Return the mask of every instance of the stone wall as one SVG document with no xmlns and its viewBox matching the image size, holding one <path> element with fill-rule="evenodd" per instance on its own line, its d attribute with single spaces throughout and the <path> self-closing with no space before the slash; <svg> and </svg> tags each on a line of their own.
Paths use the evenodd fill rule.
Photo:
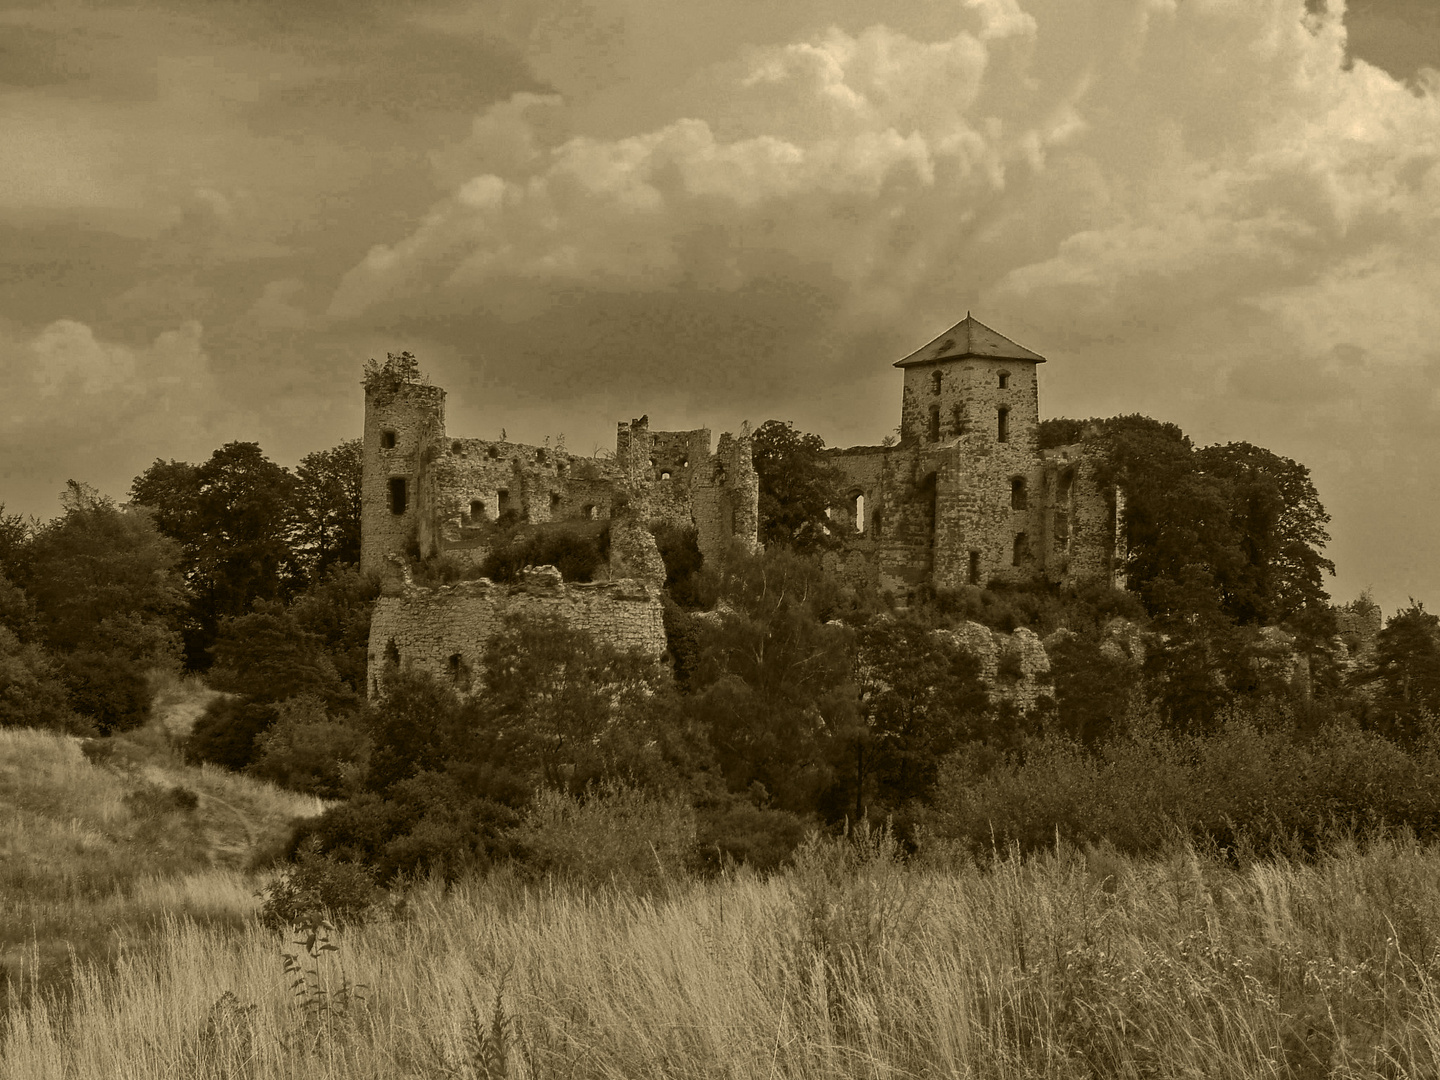
<svg viewBox="0 0 1440 1080">
<path fill-rule="evenodd" d="M 563 583 L 552 566 L 524 571 L 518 584 L 502 585 L 484 579 L 433 588 L 418 587 L 408 581 L 390 589 L 376 601 L 371 626 L 368 659 L 368 686 L 372 697 L 378 694 L 381 674 L 388 659 L 424 671 L 465 691 L 482 671 L 484 646 L 512 614 L 556 617 L 570 627 L 588 632 L 599 642 L 659 659 L 667 650 L 659 588 L 643 581 L 627 580 L 588 584 Z"/>
<path fill-rule="evenodd" d="M 386 555 L 410 551 L 417 543 L 420 519 L 420 477 L 422 452 L 437 431 L 443 434 L 445 393 L 441 388 L 419 383 L 391 381 L 376 377 L 365 384 L 365 411 L 362 444 L 362 523 L 361 572 L 376 573 L 384 571 Z M 406 504 L 403 513 L 395 513 L 391 495 L 391 480 L 404 481 Z"/>
</svg>

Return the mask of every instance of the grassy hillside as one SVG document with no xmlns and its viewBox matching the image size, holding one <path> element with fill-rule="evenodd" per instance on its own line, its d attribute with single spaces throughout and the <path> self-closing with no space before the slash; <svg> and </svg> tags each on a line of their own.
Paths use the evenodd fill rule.
<svg viewBox="0 0 1440 1080">
<path fill-rule="evenodd" d="M 108 739 L 88 742 L 39 730 L 0 729 L 0 1001 L 67 975 L 71 955 L 106 962 L 149 936 L 166 918 L 189 917 L 201 924 L 239 924 L 257 905 L 258 880 L 250 869 L 281 843 L 293 818 L 320 812 L 319 801 L 216 769 L 184 765 L 173 748 L 174 739 L 188 729 L 209 694 L 197 685 L 181 683 L 163 691 L 148 727 Z"/>
</svg>

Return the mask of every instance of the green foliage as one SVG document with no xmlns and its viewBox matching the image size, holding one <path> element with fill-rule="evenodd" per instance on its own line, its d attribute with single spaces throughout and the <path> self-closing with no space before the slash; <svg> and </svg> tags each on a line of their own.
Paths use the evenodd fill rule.
<svg viewBox="0 0 1440 1080">
<path fill-rule="evenodd" d="M 609 537 L 608 524 L 563 523 L 556 526 L 514 531 L 498 539 L 480 567 L 478 576 L 501 582 L 517 581 L 520 571 L 528 567 L 548 565 L 556 566 L 565 581 L 589 582 L 604 565 L 608 556 Z"/>
<path fill-rule="evenodd" d="M 1370 670 L 1359 673 L 1358 678 L 1367 682 L 1378 681 L 1379 690 L 1366 712 L 1366 724 L 1387 737 L 1411 741 L 1425 733 L 1440 713 L 1440 618 L 1412 599 L 1410 606 L 1391 617 L 1377 637 L 1374 664 Z"/>
<path fill-rule="evenodd" d="M 1023 627 L 1046 637 L 1058 629 L 1096 631 L 1118 617 L 1135 623 L 1147 621 L 1146 609 L 1134 593 L 1114 588 L 1103 582 L 1091 582 L 1074 589 L 1063 589 L 1043 582 L 1012 584 L 996 582 L 985 588 L 969 586 L 937 591 L 933 596 L 920 598 L 918 606 L 932 613 L 937 622 L 953 624 L 959 621 L 973 621 L 1006 634 Z"/>
<path fill-rule="evenodd" d="M 675 795 L 661 795 L 609 780 L 576 795 L 548 789 L 539 792 L 512 836 L 524 854 L 526 872 L 588 887 L 611 886 L 637 891 L 652 890 L 683 879 L 696 841 L 696 816 L 688 800 Z"/>
<path fill-rule="evenodd" d="M 363 924 L 380 898 L 373 871 L 362 864 L 341 861 L 320 852 L 314 843 L 307 843 L 297 852 L 296 860 L 262 890 L 261 924 L 276 930 L 308 926 L 321 919 L 331 920 L 338 926 Z"/>
<path fill-rule="evenodd" d="M 1405 825 L 1424 838 L 1440 834 L 1440 797 L 1431 780 L 1440 761 L 1432 745 L 1405 750 L 1372 733 L 1332 725 L 1307 738 L 1281 713 L 1230 713 L 1211 735 L 1176 738 L 1141 723 L 1132 733 L 1107 740 L 1091 753 L 1070 738 L 1053 736 L 1030 743 L 1023 752 L 994 762 L 968 749 L 949 760 L 942 772 L 931 822 L 941 834 L 963 840 L 976 854 L 1013 843 L 1028 851 L 1055 844 L 1057 837 L 1076 844 L 1105 842 L 1130 853 L 1155 853 L 1181 834 L 1229 849 L 1309 858 L 1350 832 Z"/>
<path fill-rule="evenodd" d="M 1089 747 L 1109 737 L 1116 729 L 1118 721 L 1125 715 L 1131 697 L 1139 690 L 1141 679 L 1140 664 L 1114 647 L 1107 649 L 1100 635 L 1092 631 L 1084 634 L 1067 634 L 1047 647 L 1053 682 L 1053 695 L 1057 705 L 1055 729 Z"/>
<path fill-rule="evenodd" d="M 236 771 L 243 770 L 255 760 L 256 740 L 273 725 L 279 716 L 275 703 L 255 700 L 246 696 L 224 695 L 213 700 L 196 720 L 183 744 L 185 759 L 191 763 L 211 762 Z"/>
<path fill-rule="evenodd" d="M 246 769 L 248 773 L 294 791 L 330 799 L 342 797 L 355 787 L 363 777 L 368 766 L 370 739 L 353 715 L 330 716 L 323 701 L 314 695 L 307 694 L 279 703 L 273 724 L 253 737 L 253 759 Z"/>
<path fill-rule="evenodd" d="M 107 735 L 139 727 L 148 719 L 152 696 L 148 681 L 132 660 L 119 653 L 82 649 L 59 656 L 57 667 L 67 689 L 70 704 L 78 713 L 91 719 L 99 733 Z"/>
<path fill-rule="evenodd" d="M 650 527 L 666 569 L 665 589 L 670 599 L 685 611 L 708 607 L 713 598 L 706 597 L 700 574 L 703 564 L 703 557 L 699 549 L 697 532 L 693 527 L 683 528 L 661 520 L 652 523 Z"/>
<path fill-rule="evenodd" d="M 788 861 L 813 826 L 798 814 L 771 808 L 762 808 L 740 795 L 700 801 L 696 809 L 694 852 L 691 864 L 702 874 L 714 874 L 734 863 L 763 872 L 775 871 Z"/>
<path fill-rule="evenodd" d="M 295 609 L 273 602 L 259 602 L 251 613 L 223 620 L 213 652 L 214 666 L 209 679 L 214 688 L 242 695 L 259 702 L 276 702 L 307 693 L 319 696 L 331 707 L 350 705 L 355 701 L 354 692 L 342 682 L 321 636 L 302 628 Z"/>
<path fill-rule="evenodd" d="M 357 694 L 364 695 L 366 691 L 370 621 L 375 601 L 379 594 L 379 578 L 361 575 L 355 566 L 335 565 L 321 577 L 312 579 L 305 592 L 295 599 L 288 611 L 301 631 L 319 640 L 342 682 Z"/>
<path fill-rule="evenodd" d="M 422 378 L 419 367 L 418 359 L 407 350 L 397 354 L 387 352 L 385 362 L 378 362 L 372 358 L 365 362 L 362 381 L 367 388 L 378 386 L 393 391 L 403 384 L 420 382 Z"/>
<path fill-rule="evenodd" d="M 362 497 L 362 441 L 354 438 L 327 450 L 307 454 L 296 467 L 292 511 L 294 522 L 293 549 L 309 581 L 316 582 L 338 565 L 357 565 L 360 560 Z"/>
<path fill-rule="evenodd" d="M 0 624 L 0 728 L 15 727 L 47 728 L 75 734 L 93 734 L 93 721 L 79 716 L 71 706 L 67 689 L 52 658 L 40 645 L 21 641 L 11 629 Z"/>
<path fill-rule="evenodd" d="M 980 677 L 979 660 L 950 639 L 932 634 L 931 628 L 911 616 L 895 620 L 875 619 L 856 633 L 857 681 L 860 698 L 859 722 L 848 737 L 840 738 L 845 764 L 831 799 L 844 794 L 843 805 L 858 821 L 869 813 L 896 813 L 912 802 L 929 800 L 940 761 L 964 740 L 977 734 L 977 720 L 990 704 Z"/>
<path fill-rule="evenodd" d="M 845 475 L 838 467 L 828 464 L 823 455 L 824 441 L 818 436 L 797 431 L 791 423 L 771 420 L 761 425 L 752 436 L 753 459 L 759 482 L 759 538 L 762 544 L 790 546 L 799 551 L 818 551 L 835 546 L 838 539 L 826 511 L 841 504 Z"/>
</svg>

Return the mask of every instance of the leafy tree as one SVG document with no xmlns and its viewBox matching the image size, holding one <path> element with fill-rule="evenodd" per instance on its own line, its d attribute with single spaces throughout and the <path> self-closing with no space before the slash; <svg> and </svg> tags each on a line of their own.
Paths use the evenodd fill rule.
<svg viewBox="0 0 1440 1080">
<path fill-rule="evenodd" d="M 180 553 L 177 545 L 157 530 L 149 512 L 141 508 L 120 509 L 91 489 L 72 480 L 62 501 L 63 515 L 34 531 L 28 546 L 25 591 L 33 602 L 40 630 L 50 648 L 63 652 L 79 649 L 118 655 L 137 666 L 174 664 L 179 649 L 173 627 L 184 604 L 183 582 L 176 571 Z"/>
<path fill-rule="evenodd" d="M 295 479 L 288 471 L 268 460 L 256 443 L 232 442 L 214 451 L 210 459 L 198 466 L 158 460 L 131 485 L 132 502 L 154 509 L 159 528 L 182 545 L 182 567 L 191 592 L 191 617 L 185 631 L 187 663 L 192 667 L 205 667 L 222 618 L 244 614 L 256 599 L 284 599 L 291 595 L 303 577 L 293 546 L 292 511 Z"/>
<path fill-rule="evenodd" d="M 791 423 L 771 419 L 759 427 L 752 436 L 753 458 L 759 481 L 759 539 L 764 545 L 778 544 L 787 545 L 801 551 L 812 551 L 834 546 L 839 541 L 826 510 L 840 505 L 845 476 L 838 467 L 828 464 L 823 455 L 824 441 L 818 436 L 797 431 Z"/>
<path fill-rule="evenodd" d="M 312 580 L 304 592 L 292 602 L 289 611 L 299 629 L 319 639 L 341 680 L 360 696 L 366 693 L 370 621 L 375 601 L 379 594 L 379 581 L 375 577 L 362 575 L 354 565 L 336 564 L 323 576 Z"/>
<path fill-rule="evenodd" d="M 1440 617 L 1425 610 L 1423 604 L 1412 600 L 1409 606 L 1392 616 L 1377 637 L 1374 667 L 1358 676 L 1366 682 L 1378 680 L 1379 690 L 1366 716 L 1368 726 L 1389 737 L 1407 739 L 1418 737 L 1440 714 Z"/>
<path fill-rule="evenodd" d="M 7 626 L 0 626 L 0 727 L 33 727 L 50 728 L 75 734 L 94 734 L 91 722 L 79 716 L 70 705 L 68 692 L 51 658 L 39 644 L 23 642 Z"/>
<path fill-rule="evenodd" d="M 362 442 L 354 438 L 328 450 L 315 452 L 304 457 L 296 468 L 294 490 L 295 556 L 304 566 L 310 581 L 319 580 L 337 564 L 358 564 L 360 559 L 360 527 L 362 504 Z"/>
<path fill-rule="evenodd" d="M 894 812 L 909 803 L 927 799 L 935 783 L 939 762 L 970 734 L 976 717 L 989 707 L 988 696 L 981 681 L 978 660 L 951 639 L 935 635 L 928 626 L 913 618 L 874 620 L 857 632 L 856 680 L 860 695 L 860 720 L 845 750 L 850 765 L 843 774 L 843 787 L 852 792 L 855 820 L 865 817 L 869 800 L 884 812 Z"/>
<path fill-rule="evenodd" d="M 368 764 L 370 739 L 354 716 L 331 717 L 322 699 L 312 694 L 304 694 L 278 704 L 276 722 L 253 738 L 254 759 L 245 771 L 290 789 L 324 798 L 341 798 L 356 780 L 362 778 Z"/>
<path fill-rule="evenodd" d="M 1130 696 L 1139 683 L 1138 665 L 1127 661 L 1124 657 L 1107 654 L 1097 633 L 1067 635 L 1046 650 L 1050 659 L 1058 730 L 1092 748 L 1112 735 L 1126 710 Z"/>
<path fill-rule="evenodd" d="M 820 795 L 834 782 L 834 733 L 855 730 L 857 693 L 851 678 L 852 635 L 848 627 L 829 621 L 840 605 L 840 591 L 812 560 L 781 549 L 752 555 L 736 555 L 726 562 L 717 591 L 730 610 L 701 626 L 701 654 L 691 679 L 695 714 L 704 724 L 729 790 L 749 794 L 756 803 L 801 813 L 813 813 Z"/>
</svg>

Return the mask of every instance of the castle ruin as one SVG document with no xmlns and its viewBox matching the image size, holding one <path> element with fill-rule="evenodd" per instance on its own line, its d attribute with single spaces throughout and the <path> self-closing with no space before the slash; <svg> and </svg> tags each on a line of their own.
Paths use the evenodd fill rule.
<svg viewBox="0 0 1440 1080">
<path fill-rule="evenodd" d="M 1083 444 L 1040 450 L 1037 368 L 1045 359 L 968 316 L 964 320 L 893 365 L 904 370 L 898 442 L 829 450 L 826 458 L 846 476 L 845 500 L 831 515 L 844 528 L 845 548 L 830 559 L 836 571 L 904 597 L 923 587 L 940 589 L 1042 580 L 1061 585 L 1100 580 L 1124 587 L 1123 493 L 1097 476 L 1099 459 Z"/>
</svg>

